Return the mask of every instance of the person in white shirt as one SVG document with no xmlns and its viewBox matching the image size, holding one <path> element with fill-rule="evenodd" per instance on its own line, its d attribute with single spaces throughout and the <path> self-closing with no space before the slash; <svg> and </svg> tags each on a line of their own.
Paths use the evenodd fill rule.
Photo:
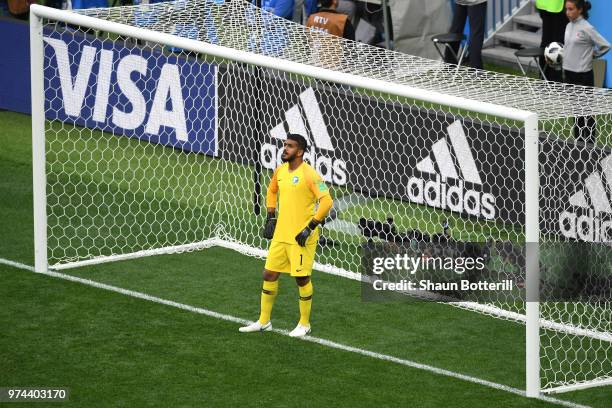
<svg viewBox="0 0 612 408">
<path fill-rule="evenodd" d="M 575 85 L 594 86 L 593 57 L 600 57 L 610 50 L 610 43 L 598 33 L 588 21 L 588 12 L 591 8 L 591 2 L 583 0 L 567 0 L 565 4 L 566 12 L 569 22 L 565 30 L 564 53 L 563 60 L 564 82 Z M 595 130 L 595 119 L 591 117 L 577 117 L 574 129 L 574 135 L 577 140 L 594 143 L 596 139 Z"/>
</svg>

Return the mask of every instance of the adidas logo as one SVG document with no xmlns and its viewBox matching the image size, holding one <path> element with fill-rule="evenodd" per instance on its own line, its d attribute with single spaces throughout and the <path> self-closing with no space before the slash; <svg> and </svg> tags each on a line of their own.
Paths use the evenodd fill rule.
<svg viewBox="0 0 612 408">
<path fill-rule="evenodd" d="M 343 160 L 328 156 L 325 152 L 335 152 L 334 147 L 313 89 L 309 88 L 299 95 L 300 101 L 285 112 L 285 120 L 270 130 L 270 134 L 273 138 L 281 141 L 286 139 L 286 132 L 285 123 L 288 127 L 289 133 L 296 133 L 304 136 L 311 147 L 304 157 L 319 173 L 325 181 L 339 185 L 345 185 L 347 181 L 346 164 Z M 260 153 L 260 159 L 263 167 L 273 170 L 282 163 L 282 148 L 277 147 L 276 143 L 263 143 Z M 319 154 L 314 150 L 326 151 Z"/>
<path fill-rule="evenodd" d="M 420 172 L 435 175 L 435 180 L 426 180 L 422 178 L 413 176 L 409 179 L 407 189 L 410 201 L 420 204 L 424 204 L 435 207 L 493 220 L 496 214 L 495 198 L 492 194 L 481 192 L 482 181 L 460 120 L 456 122 L 446 128 L 455 154 L 453 155 L 445 137 L 435 142 L 431 148 L 434 160 L 429 155 L 420 161 L 416 167 Z M 467 181 L 476 189 L 469 189 L 464 186 Z M 457 180 L 451 184 L 447 184 L 447 180 Z M 455 159 L 457 160 L 458 168 L 455 164 Z"/>
<path fill-rule="evenodd" d="M 569 238 L 592 242 L 612 242 L 612 206 L 607 194 L 602 176 L 605 176 L 611 195 L 612 193 L 612 154 L 601 160 L 601 172 L 595 171 L 584 180 L 584 189 L 576 192 L 570 197 L 569 202 L 571 206 L 579 208 L 578 212 L 564 211 L 559 215 L 559 227 L 563 236 Z M 587 200 L 587 194 L 590 199 L 590 205 Z"/>
</svg>

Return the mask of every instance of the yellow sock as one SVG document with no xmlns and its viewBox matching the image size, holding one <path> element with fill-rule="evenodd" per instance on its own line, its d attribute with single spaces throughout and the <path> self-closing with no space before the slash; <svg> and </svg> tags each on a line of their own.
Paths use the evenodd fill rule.
<svg viewBox="0 0 612 408">
<path fill-rule="evenodd" d="M 261 298 L 261 310 L 259 320 L 260 324 L 265 325 L 270 321 L 271 314 L 274 302 L 278 292 L 278 280 L 273 282 L 269 281 L 264 281 L 263 286 Z"/>
<path fill-rule="evenodd" d="M 312 301 L 313 290 L 313 286 L 310 280 L 305 286 L 299 286 L 299 292 L 300 298 L 299 302 L 300 318 L 299 324 L 306 326 L 310 326 L 310 316 Z"/>
</svg>

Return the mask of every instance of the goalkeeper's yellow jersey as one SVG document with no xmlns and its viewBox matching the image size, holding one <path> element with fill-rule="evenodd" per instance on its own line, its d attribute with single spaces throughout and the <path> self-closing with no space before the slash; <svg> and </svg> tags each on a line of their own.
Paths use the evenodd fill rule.
<svg viewBox="0 0 612 408">
<path fill-rule="evenodd" d="M 332 202 L 329 190 L 319 174 L 308 163 L 304 162 L 298 168 L 290 173 L 288 163 L 284 163 L 275 170 L 267 191 L 267 207 L 272 208 L 276 207 L 278 197 L 278 218 L 274 234 L 273 241 L 296 244 L 295 237 L 314 217 L 319 221 L 323 220 L 331 208 Z M 308 239 L 308 243 L 316 243 L 318 239 L 318 227 Z M 315 217 L 315 208 L 318 200 L 319 206 Z"/>
</svg>

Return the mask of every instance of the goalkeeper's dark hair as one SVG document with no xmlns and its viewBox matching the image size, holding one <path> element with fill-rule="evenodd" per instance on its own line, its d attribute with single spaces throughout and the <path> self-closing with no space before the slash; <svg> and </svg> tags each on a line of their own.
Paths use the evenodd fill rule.
<svg viewBox="0 0 612 408">
<path fill-rule="evenodd" d="M 299 148 L 303 150 L 305 153 L 307 150 L 307 143 L 306 139 L 302 135 L 289 133 L 287 136 L 287 139 L 290 140 L 297 142 Z"/>
<path fill-rule="evenodd" d="M 334 0 L 320 0 L 320 5 L 322 9 L 327 9 L 331 7 Z"/>
</svg>

